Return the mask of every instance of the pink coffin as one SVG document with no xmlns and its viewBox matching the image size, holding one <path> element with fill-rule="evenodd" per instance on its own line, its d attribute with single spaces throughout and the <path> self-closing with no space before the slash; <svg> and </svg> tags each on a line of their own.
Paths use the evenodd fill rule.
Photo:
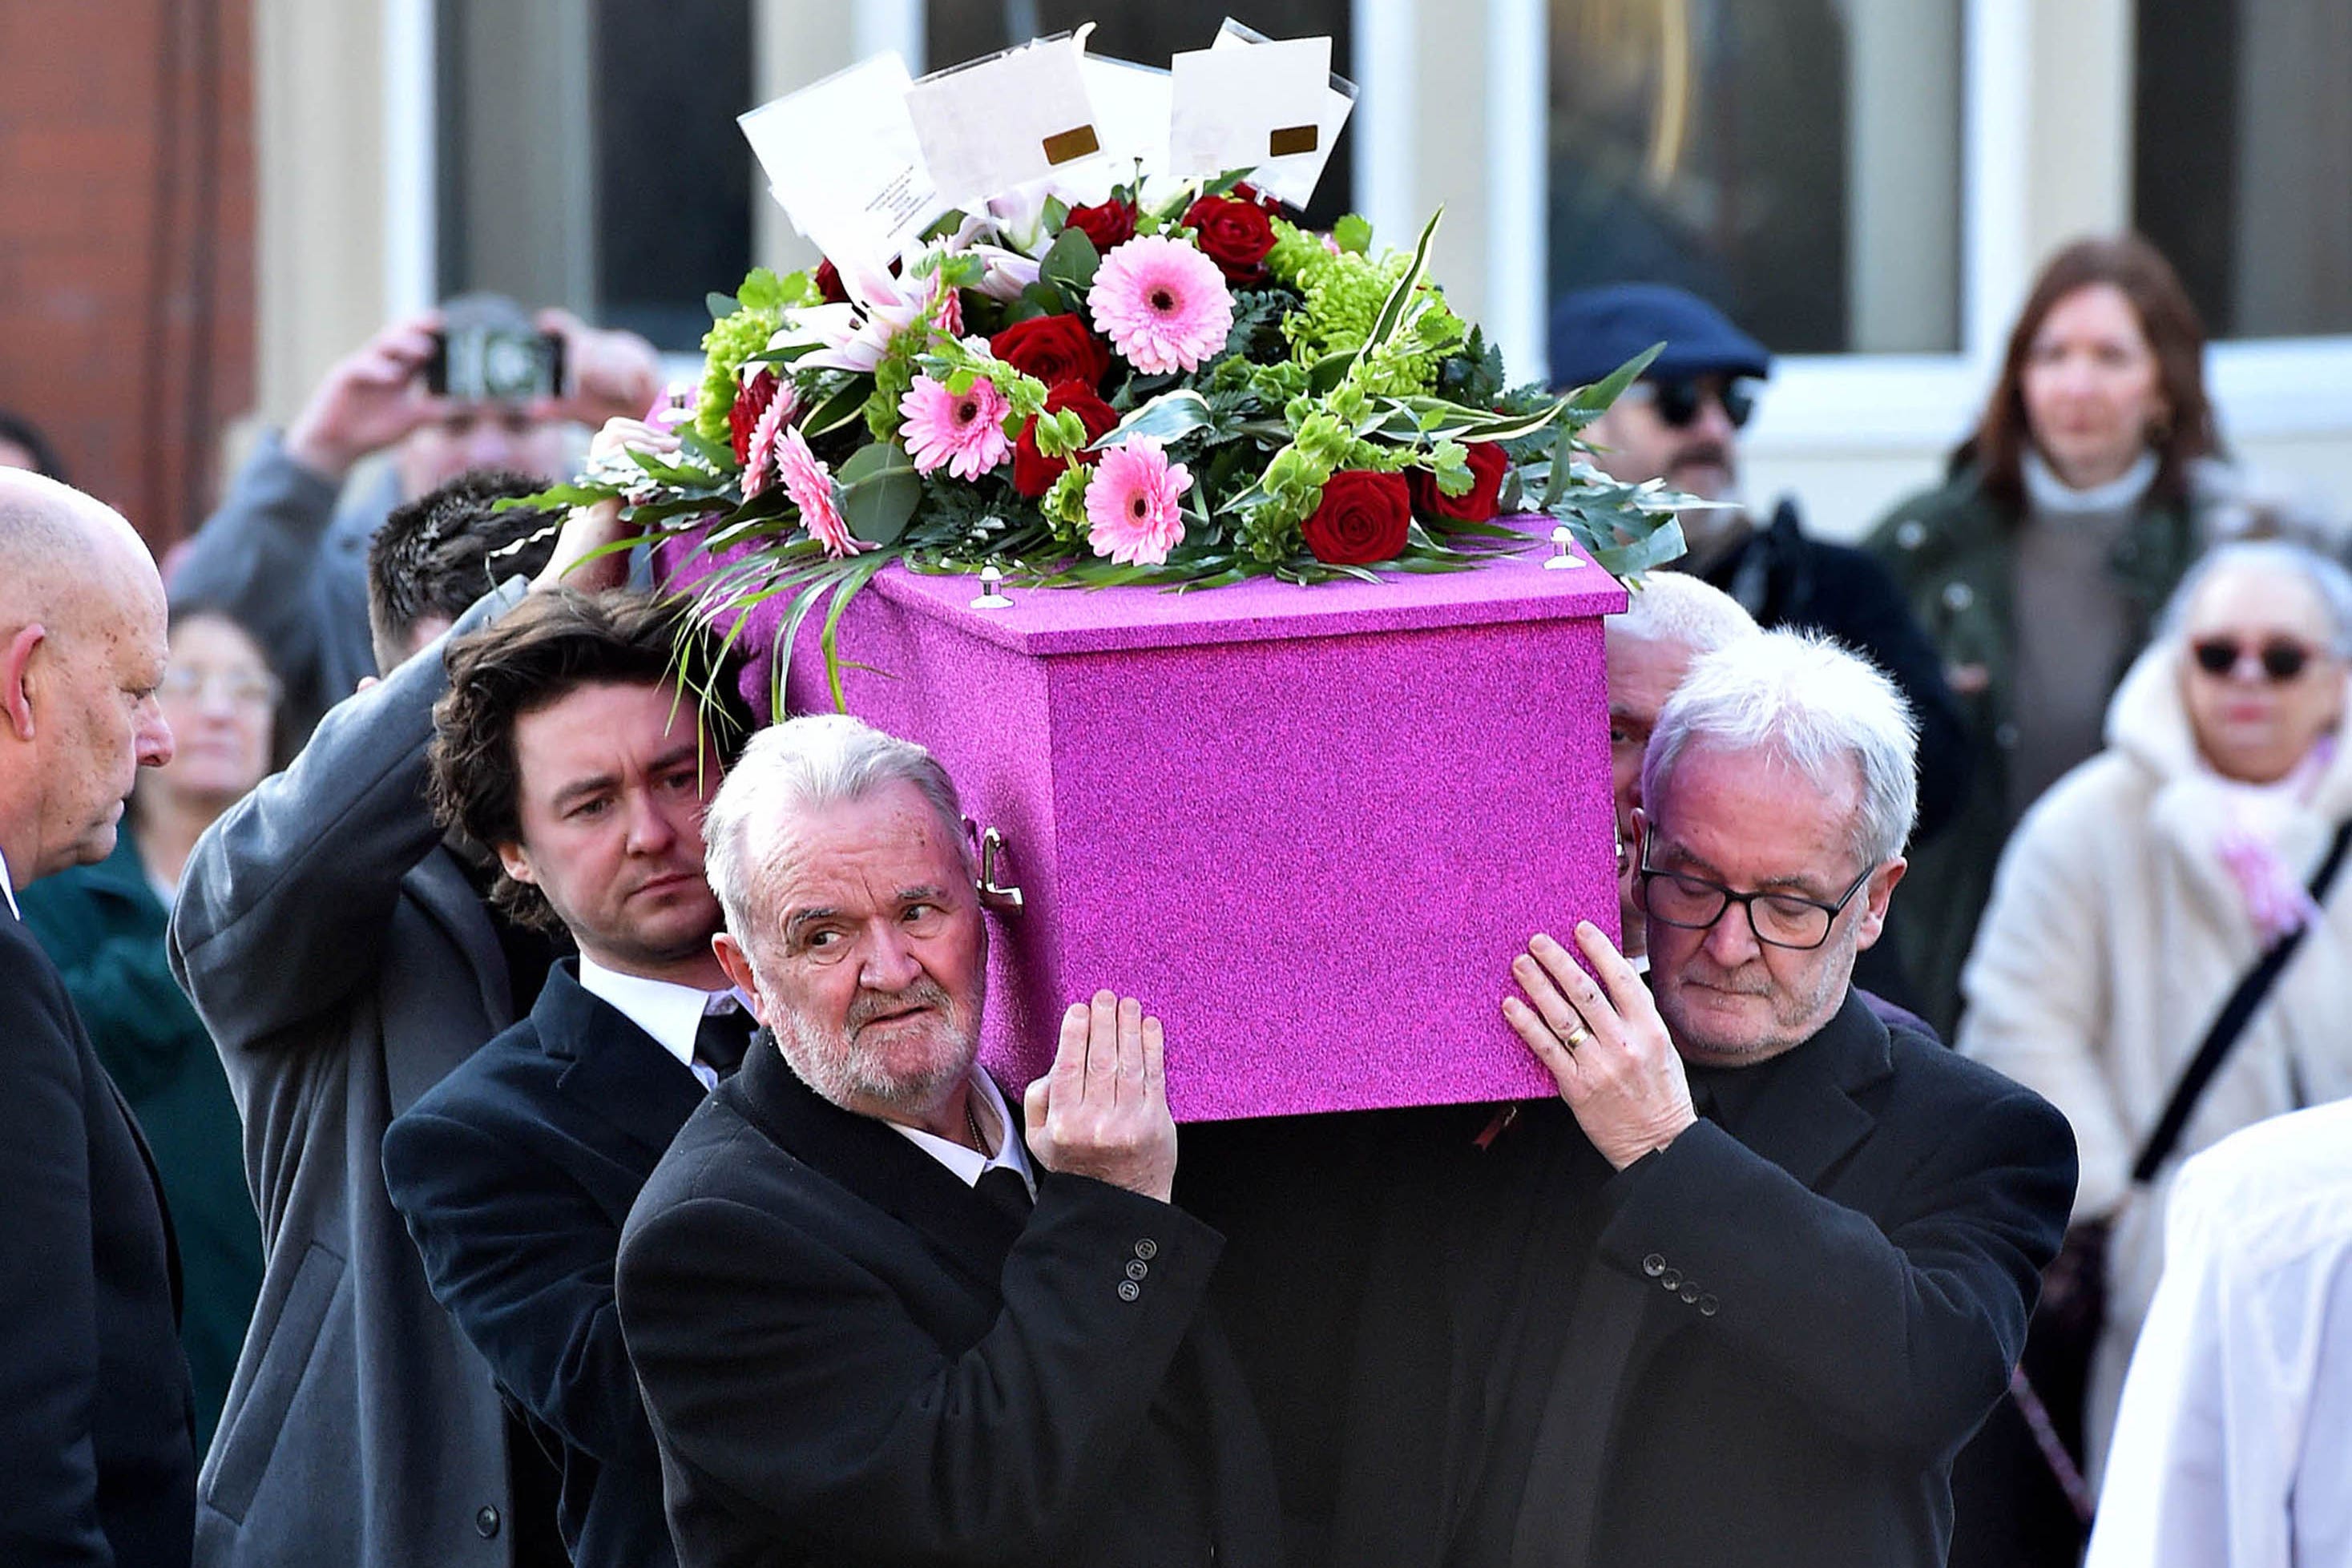
<svg viewBox="0 0 2352 1568">
<path fill-rule="evenodd" d="M 1021 888 L 1023 908 L 993 914 L 984 1060 L 1016 1089 L 1048 1066 L 1062 1007 L 1105 986 L 1139 997 L 1166 1022 L 1170 1101 L 1180 1121 L 1514 1098 L 1549 1092 L 1549 1084 L 1499 1017 L 1511 958 L 1538 929 L 1562 935 L 1581 916 L 1614 933 L 1617 911 L 1601 616 L 1624 609 L 1625 591 L 1596 565 L 1547 570 L 1548 544 L 1475 570 L 1307 588 L 1269 580 L 1197 591 L 1010 590 L 1010 609 L 973 609 L 977 580 L 888 569 L 852 602 L 838 636 L 850 712 L 931 748 L 956 779 L 968 815 L 1006 841 L 996 881 Z M 795 648 L 785 689 L 792 712 L 829 708 L 814 626 Z"/>
</svg>

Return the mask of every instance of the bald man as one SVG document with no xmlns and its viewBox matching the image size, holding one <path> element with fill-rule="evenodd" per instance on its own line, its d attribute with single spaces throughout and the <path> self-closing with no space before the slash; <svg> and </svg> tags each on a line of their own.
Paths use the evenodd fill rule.
<svg viewBox="0 0 2352 1568">
<path fill-rule="evenodd" d="M 166 659 L 164 591 L 148 550 L 124 519 L 89 497 L 32 473 L 0 469 L 0 1562 L 16 1568 L 64 1564 L 185 1568 L 192 1552 L 194 1461 L 192 1392 L 177 1334 L 179 1269 L 160 1186 L 132 1118 L 95 1055 L 57 971 L 17 915 L 14 890 L 53 872 L 108 856 L 137 768 L 168 762 L 173 740 L 155 702 Z"/>
<path fill-rule="evenodd" d="M 1640 967 L 1646 964 L 1645 915 L 1635 900 L 1633 812 L 1642 805 L 1640 783 L 1643 753 L 1661 710 L 1697 657 L 1758 634 L 1759 629 L 1748 611 L 1727 594 L 1698 578 L 1654 572 L 1643 577 L 1629 596 L 1628 610 L 1605 620 L 1605 653 L 1621 898 L 1622 952 Z"/>
</svg>

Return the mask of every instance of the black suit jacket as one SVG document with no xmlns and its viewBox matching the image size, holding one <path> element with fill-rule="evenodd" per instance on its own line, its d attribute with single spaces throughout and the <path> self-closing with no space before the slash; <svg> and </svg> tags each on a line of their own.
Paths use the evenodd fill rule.
<svg viewBox="0 0 2352 1568">
<path fill-rule="evenodd" d="M 1074 1565 L 1261 1564 L 1278 1561 L 1278 1522 L 1264 1445 L 1236 1368 L 1202 1302 L 1223 1239 L 1184 1211 L 1084 1177 L 1045 1174 L 1026 1223 L 1009 1218 L 885 1123 L 840 1111 L 803 1086 L 762 1033 L 740 1071 L 690 1120 L 641 1197 L 623 1239 L 619 1280 L 623 1320 L 661 1448 L 672 1530 L 685 1564 L 1028 1563 Z"/>
<path fill-rule="evenodd" d="M 675 1562 L 663 1509 L 659 1463 L 621 1333 L 614 1281 L 623 1225 L 646 1178 L 706 1092 L 688 1067 L 617 1009 L 583 988 L 570 959 L 554 966 L 530 1016 L 489 1040 L 391 1124 L 383 1144 L 387 1188 L 416 1241 L 431 1287 L 562 1467 L 559 1526 L 580 1568 L 635 1568 Z"/>
<path fill-rule="evenodd" d="M 192 1389 L 178 1335 L 180 1274 L 161 1186 L 131 1115 L 97 1058 L 56 969 L 25 925 L 0 903 L 0 1561 L 14 1568 L 107 1563 L 124 1568 L 185 1568 L 192 1552 L 195 1465 Z"/>
<path fill-rule="evenodd" d="M 1433 1143 L 1394 1212 L 1367 1313 L 1339 1520 L 1341 1563 L 1481 1565 L 1687 1563 L 1941 1565 L 1950 1538 L 1950 1458 L 2000 1396 L 2021 1345 L 2041 1270 L 2056 1251 L 2074 1188 L 2073 1136 L 2062 1116 L 2031 1092 L 1907 1030 L 1890 1031 L 1853 995 L 1820 1035 L 1752 1072 L 1746 1095 L 1622 1173 L 1612 1172 L 1557 1100 L 1530 1107 L 1486 1155 L 1457 1138 Z"/>
</svg>

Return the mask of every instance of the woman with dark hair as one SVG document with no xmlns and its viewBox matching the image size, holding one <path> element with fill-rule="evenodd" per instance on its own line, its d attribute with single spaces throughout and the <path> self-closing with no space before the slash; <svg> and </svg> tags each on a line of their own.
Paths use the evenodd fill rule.
<svg viewBox="0 0 2352 1568">
<path fill-rule="evenodd" d="M 171 764 L 144 773 L 127 807 L 114 852 L 104 861 L 54 874 L 19 894 L 24 919 L 58 965 L 98 1054 L 135 1113 L 151 1147 L 173 1221 L 184 1285 L 181 1338 L 190 1364 L 201 1452 L 217 1420 L 262 1281 L 262 1238 L 244 1173 L 240 1117 L 215 1045 L 166 967 L 165 927 L 182 871 L 203 830 L 272 770 L 280 689 L 256 641 L 236 621 L 215 610 L 184 606 L 173 612 L 168 640 L 169 664 L 157 696 L 177 743 Z"/>
<path fill-rule="evenodd" d="M 1969 796 L 1948 828 L 1916 852 L 1903 900 L 1929 916 L 1909 923 L 1903 958 L 1927 1016 L 1948 1040 L 1958 1025 L 1959 977 L 2002 845 L 2023 811 L 2058 778 L 2098 750 L 2109 695 L 2149 637 L 2157 612 L 2202 548 L 2218 538 L 2281 531 L 2275 508 L 2254 505 L 2224 463 L 2203 377 L 2203 325 L 2171 267 L 2146 240 L 2131 235 L 2076 241 L 2043 267 L 2011 334 L 1999 379 L 1974 431 L 1953 455 L 1946 483 L 1899 503 L 1865 541 L 1893 571 L 1945 660 L 1948 679 L 1968 716 L 1977 758 Z"/>
</svg>

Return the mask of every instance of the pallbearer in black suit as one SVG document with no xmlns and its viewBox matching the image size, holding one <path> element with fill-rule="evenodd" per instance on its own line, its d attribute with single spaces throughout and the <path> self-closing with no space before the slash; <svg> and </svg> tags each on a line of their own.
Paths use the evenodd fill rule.
<svg viewBox="0 0 2352 1568">
<path fill-rule="evenodd" d="M 840 716 L 799 718 L 754 737 L 714 802 L 707 826 L 710 875 L 728 916 L 719 952 L 766 1025 L 742 1071 L 691 1118 L 640 1197 L 622 1242 L 620 1309 L 662 1456 L 671 1525 L 685 1564 L 1225 1564 L 1244 1568 L 1278 1560 L 1278 1523 L 1264 1443 L 1237 1369 L 1203 1302 L 1222 1238 L 1170 1202 L 1178 1138 L 1165 1102 L 1160 1024 L 1107 990 L 1066 1011 L 1054 1069 L 1019 1101 L 975 1066 L 987 966 L 971 852 L 952 784 L 927 752 Z"/>
<path fill-rule="evenodd" d="M 1644 756 L 1633 846 L 1651 964 L 1647 988 L 1601 931 L 1584 924 L 1570 947 L 1539 934 L 1514 963 L 1501 1010 L 1559 1085 L 1559 1099 L 1530 1107 L 1482 1154 L 1465 1139 L 1429 1150 L 1397 1176 L 1393 1249 L 1374 1270 L 1334 1561 L 1473 1568 L 1640 1564 L 1942 1565 L 1950 1542 L 1952 1456 L 2000 1398 L 2072 1199 L 2075 1158 L 2066 1122 L 2032 1092 L 1873 1014 L 1850 986 L 1855 952 L 1878 939 L 1915 813 L 1914 732 L 1892 684 L 1858 657 L 1808 635 L 1774 631 L 1699 657 L 1664 706 Z"/>
<path fill-rule="evenodd" d="M 57 970 L 18 916 L 14 889 L 55 871 L 107 858 L 137 768 L 169 762 L 173 740 L 155 702 L 166 659 L 163 588 L 143 542 L 122 518 L 91 497 L 28 473 L 0 468 L 0 1561 L 14 1568 L 104 1563 L 121 1568 L 185 1568 L 192 1550 L 194 1465 L 192 1393 L 178 1338 L 179 1272 L 160 1185 L 131 1116 L 94 1053 Z"/>
<path fill-rule="evenodd" d="M 503 873 L 491 896 L 520 921 L 569 931 L 581 955 L 554 967 L 530 1016 L 483 1046 L 393 1123 L 383 1144 L 388 1190 L 419 1245 L 432 1288 L 562 1466 L 559 1525 L 580 1568 L 631 1568 L 672 1563 L 657 1461 L 615 1315 L 614 1265 L 623 1223 L 646 1178 L 706 1092 L 740 1061 L 753 1023 L 711 948 L 720 914 L 703 875 L 702 813 L 744 726 L 732 711 L 702 716 L 671 674 L 676 650 L 708 651 L 673 606 L 622 590 L 593 597 L 561 590 L 534 595 L 494 625 L 452 643 L 431 757 L 433 795 L 445 822 L 497 852 Z"/>
</svg>

